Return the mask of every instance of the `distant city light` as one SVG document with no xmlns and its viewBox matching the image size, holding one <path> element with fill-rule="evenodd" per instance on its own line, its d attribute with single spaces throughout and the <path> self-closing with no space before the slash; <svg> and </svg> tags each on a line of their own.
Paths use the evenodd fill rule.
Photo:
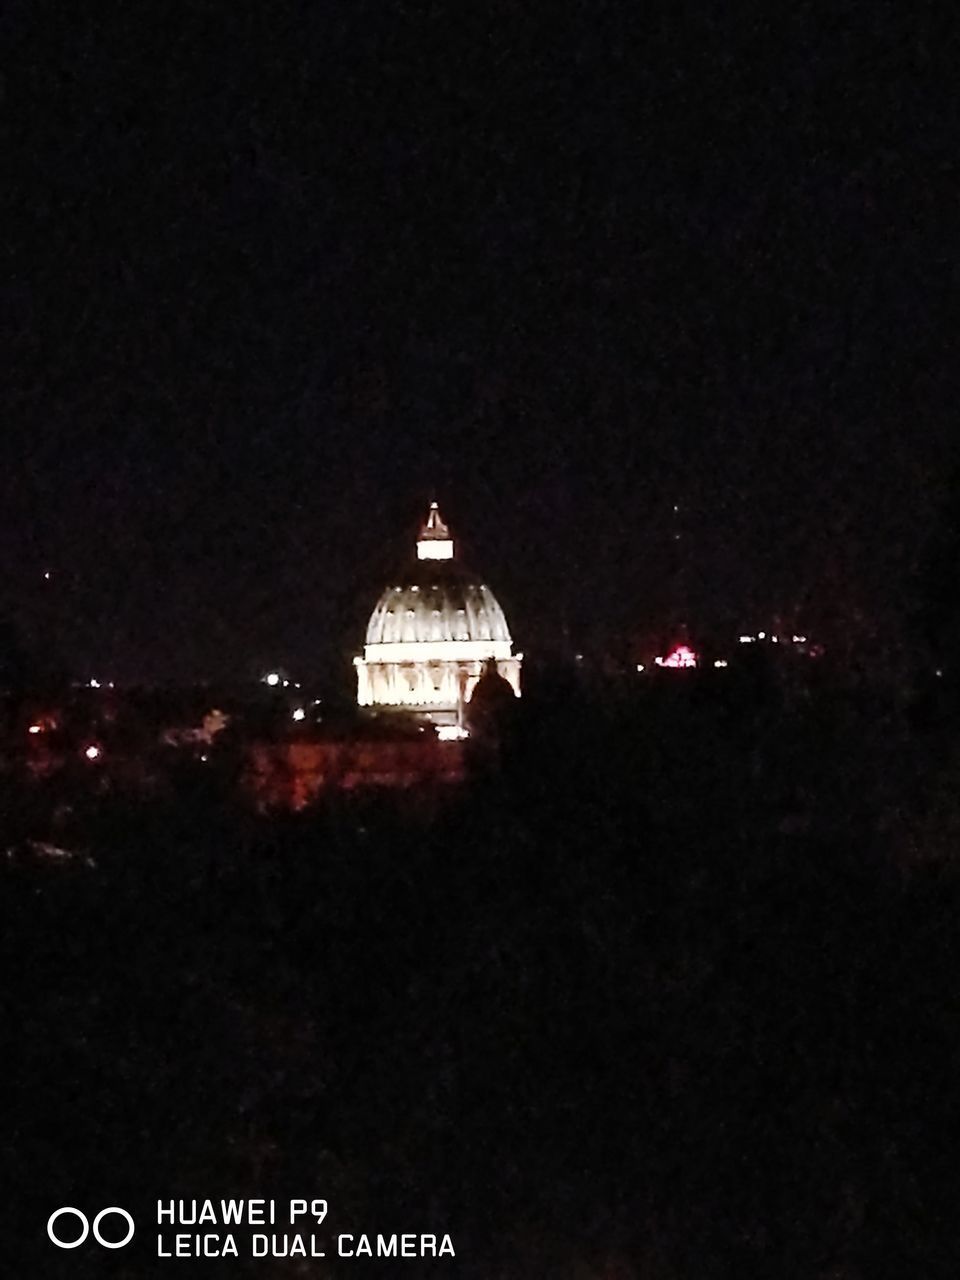
<svg viewBox="0 0 960 1280">
<path fill-rule="evenodd" d="M 265 678 L 265 682 L 268 686 L 275 687 L 279 685 L 281 681 L 281 676 L 276 672 L 269 672 Z"/>
<path fill-rule="evenodd" d="M 777 635 L 771 635 L 770 639 L 772 643 L 778 643 L 779 639 Z"/>
<path fill-rule="evenodd" d="M 719 669 L 726 668 L 728 664 L 727 660 L 723 659 L 716 659 L 713 664 L 715 668 Z"/>
<path fill-rule="evenodd" d="M 91 679 L 89 682 L 89 687 L 96 689 L 98 689 L 101 687 L 100 682 L 96 679 Z"/>
<path fill-rule="evenodd" d="M 641 663 L 637 664 L 636 671 L 642 673 L 645 669 L 645 665 Z"/>
<path fill-rule="evenodd" d="M 293 710 L 292 715 L 293 720 L 297 721 L 301 721 L 305 719 L 306 713 L 303 707 L 298 707 Z"/>
<path fill-rule="evenodd" d="M 805 643 L 808 638 L 804 635 L 798 635 L 794 634 L 792 637 L 792 643 L 798 644 Z"/>
<path fill-rule="evenodd" d="M 467 730 L 457 725 L 439 725 L 436 728 L 437 739 L 441 741 L 449 741 L 466 739 L 469 735 Z"/>
<path fill-rule="evenodd" d="M 740 635 L 739 640 L 740 644 L 745 644 L 754 642 L 756 638 L 752 635 Z"/>
<path fill-rule="evenodd" d="M 656 657 L 655 662 L 658 666 L 676 669 L 681 668 L 693 668 L 697 666 L 698 658 L 695 652 L 688 645 L 678 645 L 665 657 Z"/>
<path fill-rule="evenodd" d="M 101 749 L 97 746 L 92 744 L 86 748 L 84 754 L 88 760 L 93 761 L 99 758 L 101 754 Z"/>
<path fill-rule="evenodd" d="M 45 571 L 43 577 L 44 575 L 44 579 L 49 581 L 51 579 L 51 575 L 50 571 Z"/>
<path fill-rule="evenodd" d="M 764 640 L 766 637 L 766 633 L 763 631 L 759 631 L 756 637 L 760 640 Z"/>
<path fill-rule="evenodd" d="M 30 725 L 28 729 L 28 733 L 33 734 L 38 734 L 42 732 L 42 725 L 34 723 Z"/>
</svg>

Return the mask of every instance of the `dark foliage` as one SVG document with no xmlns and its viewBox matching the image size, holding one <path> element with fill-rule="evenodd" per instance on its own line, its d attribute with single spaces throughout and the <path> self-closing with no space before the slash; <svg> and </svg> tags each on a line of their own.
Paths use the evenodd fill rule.
<svg viewBox="0 0 960 1280">
<path fill-rule="evenodd" d="M 568 681 L 560 700 L 545 685 L 508 732 L 498 776 L 487 771 L 433 817 L 400 817 L 390 800 L 343 800 L 297 818 L 256 819 L 230 799 L 230 787 L 183 778 L 175 804 L 95 800 L 63 822 L 58 840 L 76 855 L 57 859 L 31 846 L 22 784 L 5 796 L 10 835 L 2 895 L 6 1157 L 17 1176 L 7 1256 L 38 1243 L 51 1205 L 141 1205 L 145 1238 L 117 1258 L 82 1251 L 13 1267 L 13 1275 L 150 1277 L 175 1264 L 183 1275 L 333 1275 L 282 1263 L 151 1262 L 153 1201 L 160 1196 L 327 1195 L 334 1230 L 450 1230 L 459 1248 L 456 1263 L 368 1265 L 365 1274 L 549 1277 L 621 1275 L 670 1280 L 739 1276 L 896 1278 L 954 1276 L 960 1256 L 948 1120 L 955 1109 L 959 885 L 949 848 L 950 782 L 940 729 L 908 730 L 879 695 L 827 690 L 795 702 L 768 690 L 700 685 L 681 676 L 630 700 L 599 702 Z"/>
</svg>

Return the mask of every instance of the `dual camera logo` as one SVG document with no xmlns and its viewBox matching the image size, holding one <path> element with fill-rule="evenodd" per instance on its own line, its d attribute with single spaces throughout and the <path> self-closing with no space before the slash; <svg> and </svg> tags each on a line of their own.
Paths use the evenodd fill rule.
<svg viewBox="0 0 960 1280">
<path fill-rule="evenodd" d="M 62 1207 L 50 1215 L 47 1224 L 47 1233 L 53 1244 L 62 1249 L 73 1249 L 83 1244 L 91 1230 L 91 1226 L 85 1214 L 75 1207 Z M 128 1244 L 133 1237 L 135 1228 L 133 1219 L 127 1211 L 118 1207 L 109 1207 L 100 1211 L 94 1219 L 92 1226 L 93 1238 L 103 1247 L 109 1249 L 119 1249 Z M 110 1215 L 118 1215 L 126 1222 L 126 1233 L 122 1239 L 116 1240 L 105 1239 L 101 1231 L 101 1223 Z M 70 1214 L 80 1222 L 80 1235 L 74 1239 L 64 1239 L 56 1233 L 55 1227 L 59 1219 Z"/>
</svg>

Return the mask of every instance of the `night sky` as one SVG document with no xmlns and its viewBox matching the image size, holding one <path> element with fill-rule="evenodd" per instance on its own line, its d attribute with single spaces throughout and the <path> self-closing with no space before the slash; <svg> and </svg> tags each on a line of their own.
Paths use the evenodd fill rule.
<svg viewBox="0 0 960 1280">
<path fill-rule="evenodd" d="M 3 9 L 3 209 L 4 423 L 0 441 L 0 604 L 41 645 L 82 671 L 136 680 L 246 675 L 280 661 L 309 676 L 339 671 L 360 645 L 367 615 L 432 495 L 501 598 L 521 649 L 543 648 L 565 627 L 574 643 L 612 644 L 657 627 L 675 604 L 677 502 L 691 608 L 713 626 L 735 630 L 797 606 L 859 609 L 893 627 L 911 568 L 939 501 L 960 390 L 956 347 L 957 111 L 951 24 L 904 5 L 765 6 L 556 4 L 548 17 L 512 0 L 481 4 L 150 5 L 104 0 L 84 7 L 12 0 Z"/>
</svg>

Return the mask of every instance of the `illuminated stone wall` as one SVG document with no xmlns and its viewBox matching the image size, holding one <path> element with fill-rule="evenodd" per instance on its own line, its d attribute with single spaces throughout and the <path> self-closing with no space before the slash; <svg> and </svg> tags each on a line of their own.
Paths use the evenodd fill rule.
<svg viewBox="0 0 960 1280">
<path fill-rule="evenodd" d="M 460 704 L 468 702 L 482 672 L 485 659 L 469 658 L 462 660 L 417 660 L 409 657 L 401 661 L 355 659 L 358 681 L 358 704 L 365 707 L 403 708 L 454 711 Z M 520 697 L 520 658 L 511 656 L 497 660 L 497 670 L 512 686 L 516 695 Z"/>
</svg>

